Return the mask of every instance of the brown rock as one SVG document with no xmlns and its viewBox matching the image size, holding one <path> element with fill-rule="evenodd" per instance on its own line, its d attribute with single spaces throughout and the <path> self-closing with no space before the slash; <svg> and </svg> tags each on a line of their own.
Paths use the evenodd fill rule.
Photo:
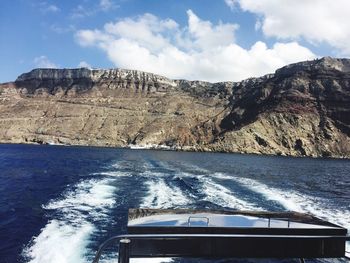
<svg viewBox="0 0 350 263">
<path fill-rule="evenodd" d="M 292 64 L 277 70 L 275 74 L 266 75 L 260 78 L 251 78 L 238 83 L 229 82 L 213 83 L 198 81 L 172 80 L 154 74 L 137 71 L 117 69 L 103 70 L 77 69 L 37 69 L 19 76 L 15 82 L 0 84 L 0 142 L 13 143 L 54 143 L 78 145 L 112 146 L 125 147 L 131 144 L 152 147 L 166 146 L 181 150 L 233 152 L 303 156 L 350 157 L 350 60 L 344 59 L 323 58 L 323 59 Z"/>
</svg>

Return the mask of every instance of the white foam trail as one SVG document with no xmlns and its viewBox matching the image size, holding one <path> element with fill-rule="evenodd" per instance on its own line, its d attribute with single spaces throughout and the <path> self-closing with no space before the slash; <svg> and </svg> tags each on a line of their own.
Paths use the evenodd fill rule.
<svg viewBox="0 0 350 263">
<path fill-rule="evenodd" d="M 89 238 L 95 229 L 93 223 L 94 221 L 103 220 L 108 220 L 108 216 L 107 212 L 109 208 L 113 206 L 115 202 L 113 198 L 115 187 L 109 185 L 110 179 L 104 179 L 100 180 L 89 180 L 83 181 L 76 185 L 75 190 L 69 191 L 61 198 L 57 200 L 53 200 L 43 207 L 45 209 L 56 210 L 60 217 L 49 222 L 24 250 L 24 255 L 30 258 L 30 263 L 47 263 L 45 262 L 55 263 L 86 262 L 85 254 L 87 246 L 89 242 Z"/>
<path fill-rule="evenodd" d="M 204 189 L 203 190 L 207 197 L 204 199 L 222 206 L 229 207 L 241 210 L 263 210 L 256 205 L 237 198 L 235 194 L 225 187 L 215 183 L 209 178 L 213 177 L 219 179 L 235 180 L 235 181 L 248 189 L 261 194 L 268 200 L 279 203 L 288 210 L 313 214 L 313 215 L 346 228 L 347 228 L 350 233 L 350 209 L 340 210 L 324 206 L 328 201 L 323 199 L 304 195 L 295 191 L 286 191 L 270 187 L 255 180 L 246 178 L 240 178 L 220 173 L 216 173 L 209 175 L 210 171 L 194 165 L 182 163 L 181 165 L 189 169 L 206 174 L 198 176 L 188 173 L 181 173 L 181 176 L 196 177 L 203 182 Z M 350 251 L 350 242 L 347 242 L 345 250 Z"/>
<path fill-rule="evenodd" d="M 135 160 L 127 161 L 129 160 L 122 160 L 124 161 L 119 161 L 115 163 L 110 165 L 108 168 L 112 168 L 118 170 L 128 168 L 132 168 L 136 167 L 139 168 L 143 168 L 148 164 L 141 160 L 137 160 L 137 165 L 135 165 Z"/>
<path fill-rule="evenodd" d="M 162 209 L 171 208 L 175 208 L 179 206 L 183 206 L 189 203 L 190 201 L 182 192 L 179 187 L 171 187 L 167 185 L 163 179 L 159 179 L 164 174 L 158 173 L 151 173 L 150 176 L 154 177 L 158 177 L 157 181 L 146 181 L 145 185 L 146 184 L 148 188 L 148 195 L 144 197 L 143 202 L 139 207 L 152 208 L 164 208 Z M 173 262 L 173 258 L 132 258 L 129 262 L 136 263 L 168 263 Z"/>
<path fill-rule="evenodd" d="M 263 209 L 254 204 L 248 202 L 235 196 L 238 195 L 234 193 L 227 188 L 221 185 L 214 182 L 206 176 L 201 176 L 202 185 L 203 189 L 202 190 L 206 196 L 203 200 L 209 201 L 220 206 L 233 208 L 239 210 L 261 210 Z"/>
<path fill-rule="evenodd" d="M 202 168 L 198 166 L 186 163 L 182 162 L 184 163 L 181 163 L 181 166 L 190 170 L 196 171 L 200 173 L 204 173 L 205 174 L 210 173 L 210 171 L 206 169 Z"/>
<path fill-rule="evenodd" d="M 276 189 L 270 187 L 255 180 L 247 178 L 243 178 L 233 177 L 232 179 L 234 180 L 243 186 L 253 191 L 254 192 L 262 194 L 267 200 L 275 202 L 280 204 L 285 208 L 292 211 L 303 212 L 303 210 L 297 202 L 289 197 L 286 193 L 285 191 L 279 191 Z"/>
<path fill-rule="evenodd" d="M 133 174 L 125 172 L 117 171 L 109 171 L 107 172 L 102 172 L 92 174 L 94 175 L 100 175 L 114 177 L 132 177 L 133 175 Z"/>
<path fill-rule="evenodd" d="M 295 191 L 288 191 L 274 188 L 261 183 L 255 180 L 246 178 L 235 178 L 236 181 L 240 183 L 244 186 L 258 193 L 261 193 L 268 200 L 275 201 L 279 203 L 283 206 L 288 210 L 300 212 L 309 213 L 315 216 L 325 220 L 339 225 L 346 228 L 350 231 L 350 210 L 348 209 L 341 210 L 330 207 L 324 207 L 328 202 L 322 198 L 314 197 L 302 194 Z M 347 242 L 346 246 L 346 250 L 349 251 L 350 249 L 350 242 Z"/>
<path fill-rule="evenodd" d="M 258 210 L 262 211 L 262 208 L 254 204 L 237 197 L 237 193 L 232 192 L 232 191 L 218 183 L 214 182 L 211 178 L 224 179 L 232 179 L 232 176 L 227 175 L 222 173 L 215 173 L 209 176 L 209 171 L 204 169 L 197 166 L 185 164 L 183 166 L 196 171 L 204 174 L 200 175 L 184 172 L 176 168 L 177 173 L 174 177 L 187 177 L 196 178 L 202 183 L 202 187 L 201 192 L 206 196 L 203 200 L 219 205 L 223 207 L 228 207 L 233 208 L 239 210 Z"/>
<path fill-rule="evenodd" d="M 84 219 L 92 216 L 97 219 L 102 218 L 101 216 L 107 211 L 107 209 L 113 206 L 115 202 L 113 198 L 113 194 L 115 190 L 115 187 L 108 184 L 111 180 L 105 179 L 101 180 L 94 180 L 84 181 L 80 183 L 76 186 L 76 190 L 71 192 L 67 192 L 62 199 L 55 200 L 46 205 L 42 205 L 44 209 L 53 209 L 58 210 L 62 214 L 63 212 L 63 219 L 72 221 L 77 220 Z"/>
<path fill-rule="evenodd" d="M 24 251 L 26 255 L 32 259 L 28 262 L 35 263 L 45 263 L 43 262 L 57 263 L 84 262 L 84 254 L 86 251 L 86 247 L 88 243 L 88 238 L 90 234 L 94 229 L 93 225 L 87 222 L 79 226 L 74 226 L 58 220 L 52 220 L 44 227 L 42 231 L 33 241 L 33 245 Z"/>
<path fill-rule="evenodd" d="M 211 176 L 218 179 L 224 179 L 233 180 L 245 187 L 257 193 L 261 194 L 268 200 L 276 202 L 282 205 L 285 209 L 293 211 L 310 213 L 318 217 L 345 227 L 350 230 L 350 209 L 341 210 L 324 207 L 328 200 L 305 195 L 294 191 L 287 191 L 278 189 L 271 187 L 252 179 L 236 177 L 221 173 L 215 173 Z M 225 200 L 230 200 L 234 203 L 233 195 L 231 195 L 230 190 L 223 186 L 221 186 L 209 181 L 209 186 L 207 181 L 207 188 L 206 190 L 209 198 L 214 198 L 218 199 L 220 205 L 227 203 Z M 241 209 L 250 209 L 256 207 L 254 204 L 246 203 L 238 199 L 238 206 Z M 186 165 L 190 168 L 200 172 L 209 173 L 209 171 L 194 165 Z M 205 178 L 205 176 L 201 176 L 200 178 Z M 210 186 L 214 186 L 212 190 Z M 215 196 L 218 192 L 219 196 Z M 230 195 L 226 198 L 226 194 Z"/>
<path fill-rule="evenodd" d="M 146 181 L 146 185 L 148 186 L 148 194 L 143 200 L 141 207 L 150 208 L 173 208 L 186 205 L 191 201 L 182 193 L 179 187 L 171 187 L 167 185 L 163 179 L 159 179 L 156 181 Z"/>
<path fill-rule="evenodd" d="M 310 213 L 316 216 L 324 219 L 341 225 L 345 227 L 350 228 L 350 211 L 346 209 L 342 211 L 329 207 L 325 207 L 325 204 L 329 203 L 328 201 L 321 198 L 315 197 L 310 196 L 293 191 L 283 190 L 271 187 L 252 179 L 244 178 L 239 178 L 235 177 L 234 180 L 246 187 L 254 191 L 263 195 L 267 200 L 276 201 L 288 210 L 302 212 Z"/>
<path fill-rule="evenodd" d="M 232 180 L 233 177 L 234 176 L 225 174 L 217 172 L 213 174 L 213 177 L 219 179 Z"/>
</svg>

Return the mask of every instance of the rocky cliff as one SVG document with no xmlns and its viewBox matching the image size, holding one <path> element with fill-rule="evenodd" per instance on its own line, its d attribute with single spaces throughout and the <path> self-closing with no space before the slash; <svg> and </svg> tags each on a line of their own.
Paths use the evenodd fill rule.
<svg viewBox="0 0 350 263">
<path fill-rule="evenodd" d="M 118 69 L 103 70 L 79 69 L 37 69 L 19 76 L 15 82 L 0 84 L 0 142 L 21 143 L 56 143 L 80 145 L 117 146 L 160 146 L 183 150 L 236 152 L 301 156 L 313 156 L 350 157 L 350 60 L 344 59 L 323 58 L 318 60 L 303 62 L 289 65 L 278 70 L 273 74 L 237 82 L 210 83 L 199 81 L 173 80 L 157 75 L 138 71 Z"/>
</svg>

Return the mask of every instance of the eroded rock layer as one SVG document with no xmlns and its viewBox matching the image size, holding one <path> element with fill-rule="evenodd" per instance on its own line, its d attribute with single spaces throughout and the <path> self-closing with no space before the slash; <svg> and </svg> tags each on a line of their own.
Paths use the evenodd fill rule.
<svg viewBox="0 0 350 263">
<path fill-rule="evenodd" d="M 199 81 L 173 80 L 157 75 L 138 71 L 117 69 L 104 70 L 78 69 L 37 69 L 19 76 L 15 82 L 0 84 L 0 143 L 56 143 L 78 145 L 113 146 L 124 147 L 132 145 L 145 146 L 165 146 L 183 150 L 235 152 L 300 156 L 313 156 L 350 157 L 350 60 L 344 59 L 323 58 L 318 60 L 303 62 L 289 65 L 278 70 L 273 74 L 237 82 L 210 83 Z"/>
</svg>

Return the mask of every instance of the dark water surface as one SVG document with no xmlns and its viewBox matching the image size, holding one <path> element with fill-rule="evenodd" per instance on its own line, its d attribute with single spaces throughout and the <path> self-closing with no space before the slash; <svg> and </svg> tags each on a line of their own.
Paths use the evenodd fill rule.
<svg viewBox="0 0 350 263">
<path fill-rule="evenodd" d="M 161 151 L 74 147 L 19 145 L 0 145 L 0 262 L 90 262 L 99 244 L 110 236 L 125 232 L 128 207 L 173 208 L 210 208 L 215 209 L 226 208 L 250 210 L 293 211 L 307 212 L 343 226 L 350 228 L 350 160 L 294 158 L 214 153 L 189 153 Z M 194 260 L 150 259 L 138 259 L 131 262 L 199 262 Z M 102 262 L 113 262 L 114 250 L 108 252 Z M 309 260 L 306 262 L 346 262 L 339 260 Z M 254 260 L 231 260 L 221 262 L 255 262 Z M 258 262 L 270 262 L 264 259 Z"/>
</svg>

